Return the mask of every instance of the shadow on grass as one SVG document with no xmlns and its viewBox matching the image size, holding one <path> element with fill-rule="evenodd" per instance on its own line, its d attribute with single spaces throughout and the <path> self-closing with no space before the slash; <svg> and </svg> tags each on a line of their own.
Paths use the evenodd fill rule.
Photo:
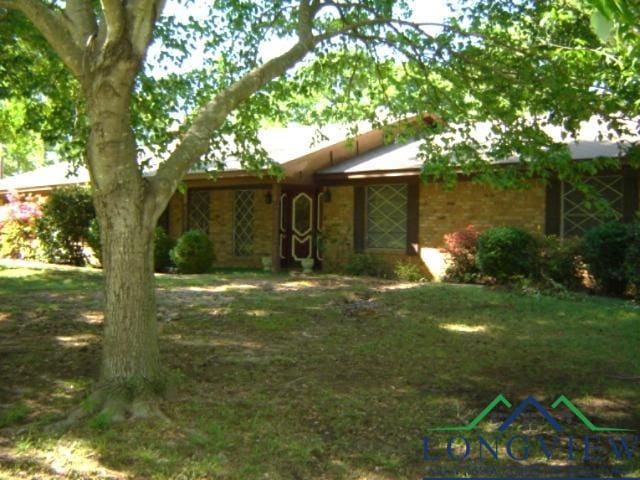
<svg viewBox="0 0 640 480">
<path fill-rule="evenodd" d="M 0 373 L 3 379 L 0 404 L 7 407 L 23 401 L 29 409 L 27 432 L 5 431 L 0 464 L 12 476 L 22 469 L 50 476 L 49 467 L 66 475 L 81 474 L 91 478 L 125 475 L 135 478 L 282 478 L 415 478 L 425 474 L 421 440 L 429 428 L 466 423 L 500 392 L 516 402 L 531 394 L 548 403 L 561 393 L 579 402 L 594 423 L 640 429 L 637 386 L 611 377 L 611 372 L 632 373 L 637 366 L 638 322 L 624 302 L 571 301 L 518 295 L 485 289 L 431 285 L 390 288 L 390 283 L 338 277 L 291 278 L 287 276 L 257 277 L 239 274 L 193 278 L 160 276 L 161 348 L 165 365 L 180 379 L 176 398 L 161 405 L 173 423 L 145 422 L 112 425 L 108 418 L 93 419 L 59 436 L 43 431 L 52 417 L 80 404 L 98 370 L 100 323 L 100 275 L 44 271 L 23 277 L 0 274 Z M 548 475 L 561 475 L 571 467 L 542 465 Z M 500 409 L 486 419 L 489 426 L 504 419 L 508 412 Z M 536 416 L 525 416 L 523 428 L 539 429 Z M 168 321 L 161 315 L 179 312 Z"/>
</svg>

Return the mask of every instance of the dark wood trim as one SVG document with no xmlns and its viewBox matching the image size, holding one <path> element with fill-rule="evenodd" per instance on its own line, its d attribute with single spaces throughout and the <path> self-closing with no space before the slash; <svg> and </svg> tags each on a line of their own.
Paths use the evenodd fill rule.
<svg viewBox="0 0 640 480">
<path fill-rule="evenodd" d="M 271 251 L 272 263 L 272 269 L 275 273 L 281 270 L 280 248 L 280 217 L 281 213 L 280 209 L 281 203 L 280 199 L 282 191 L 281 185 L 277 183 L 274 183 L 271 190 L 272 198 L 272 247 Z"/>
<path fill-rule="evenodd" d="M 417 255 L 419 250 L 419 184 L 415 183 L 409 183 L 407 186 L 407 242 L 406 251 L 407 255 Z"/>
<path fill-rule="evenodd" d="M 183 191 L 185 192 L 181 192 L 182 198 L 182 233 L 186 232 L 188 227 L 188 190 Z"/>
<path fill-rule="evenodd" d="M 413 175 L 409 175 L 405 174 L 392 176 L 375 176 L 359 178 L 352 178 L 341 176 L 335 176 L 319 175 L 315 177 L 316 184 L 319 186 L 325 186 L 329 187 L 334 186 L 365 185 L 386 184 L 403 184 L 420 183 L 420 178 L 417 173 Z"/>
<path fill-rule="evenodd" d="M 268 190 L 272 188 L 273 184 L 248 184 L 246 185 L 239 185 L 217 186 L 208 186 L 188 187 L 188 191 L 198 191 L 207 190 L 211 191 L 230 190 Z"/>
<path fill-rule="evenodd" d="M 545 206 L 545 235 L 560 235 L 561 231 L 561 182 L 558 180 L 551 180 L 546 183 Z"/>
<path fill-rule="evenodd" d="M 623 180 L 623 222 L 631 222 L 636 218 L 636 214 L 638 210 L 639 195 L 638 192 L 638 171 L 632 168 L 628 165 L 624 165 L 622 170 Z"/>
<path fill-rule="evenodd" d="M 361 254 L 365 248 L 365 187 L 361 185 L 359 186 L 354 186 L 354 201 L 353 236 L 354 251 Z"/>
</svg>

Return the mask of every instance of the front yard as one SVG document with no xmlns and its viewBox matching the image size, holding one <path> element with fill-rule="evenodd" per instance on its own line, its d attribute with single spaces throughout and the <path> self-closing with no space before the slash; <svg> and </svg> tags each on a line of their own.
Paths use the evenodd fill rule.
<svg viewBox="0 0 640 480">
<path fill-rule="evenodd" d="M 33 269 L 0 267 L 0 478 L 63 478 L 385 479 L 418 478 L 436 473 L 432 463 L 423 459 L 423 437 L 436 427 L 466 425 L 499 393 L 516 405 L 531 395 L 548 407 L 561 393 L 573 401 L 595 425 L 640 430 L 640 308 L 630 302 L 581 296 L 562 299 L 469 286 L 408 284 L 333 276 L 273 276 L 247 272 L 197 276 L 158 275 L 161 350 L 167 369 L 177 382 L 173 398 L 161 405 L 169 420 L 114 424 L 99 416 L 63 433 L 45 428 L 84 400 L 99 369 L 101 320 L 101 273 L 95 270 L 66 268 Z M 526 465 L 536 464 L 549 476 L 564 476 L 572 464 L 561 456 L 548 462 L 533 447 Z M 539 416 L 530 413 L 511 427 L 517 432 L 550 435 Z M 466 436 L 482 433 L 489 438 L 509 412 L 497 409 Z M 472 459 L 440 462 L 462 475 Z M 575 418 L 558 408 L 558 416 L 569 428 L 581 428 Z M 501 456 L 492 464 L 507 473 L 515 462 Z M 624 474 L 640 476 L 637 451 Z M 610 460 L 583 463 L 580 456 L 579 469 L 609 466 Z M 474 443 L 469 458 L 478 454 Z"/>
</svg>

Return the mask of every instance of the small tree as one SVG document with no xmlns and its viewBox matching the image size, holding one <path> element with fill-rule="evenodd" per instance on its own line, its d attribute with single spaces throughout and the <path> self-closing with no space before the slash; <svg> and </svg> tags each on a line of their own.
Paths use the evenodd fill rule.
<svg viewBox="0 0 640 480">
<path fill-rule="evenodd" d="M 41 242 L 43 252 L 47 260 L 53 263 L 59 263 L 77 265 L 83 265 L 86 260 L 84 250 L 84 245 L 87 241 L 90 224 L 95 217 L 95 213 L 90 192 L 86 187 L 71 186 L 53 190 L 43 207 L 42 214 L 37 223 L 37 235 Z"/>
</svg>

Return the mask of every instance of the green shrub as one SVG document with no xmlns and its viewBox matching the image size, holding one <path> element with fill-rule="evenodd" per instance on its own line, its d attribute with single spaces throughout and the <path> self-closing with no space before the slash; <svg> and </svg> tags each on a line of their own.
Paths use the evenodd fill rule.
<svg viewBox="0 0 640 480">
<path fill-rule="evenodd" d="M 401 281 L 410 282 L 418 282 L 424 280 L 425 278 L 418 264 L 406 261 L 398 261 L 395 265 L 394 272 L 395 278 Z"/>
<path fill-rule="evenodd" d="M 171 250 L 174 248 L 175 244 L 174 240 L 169 237 L 163 228 L 158 226 L 155 230 L 154 247 L 154 268 L 156 272 L 164 272 L 172 265 L 170 254 Z"/>
<path fill-rule="evenodd" d="M 445 250 L 449 255 L 449 264 L 445 273 L 445 281 L 463 283 L 474 283 L 478 281 L 479 277 L 479 269 L 477 263 L 477 249 L 479 233 L 471 224 L 464 229 L 444 235 Z"/>
<path fill-rule="evenodd" d="M 356 253 L 351 255 L 347 263 L 344 267 L 345 273 L 355 276 L 370 276 L 384 278 L 392 276 L 388 265 L 380 256 L 369 254 Z"/>
<path fill-rule="evenodd" d="M 537 240 L 539 253 L 539 258 L 538 262 L 540 275 L 543 281 L 550 281 L 572 290 L 578 290 L 582 285 L 582 277 L 580 272 L 581 262 L 580 255 L 581 243 L 574 239 L 561 239 L 556 236 L 542 236 Z"/>
<path fill-rule="evenodd" d="M 84 244 L 87 240 L 90 223 L 95 217 L 95 213 L 90 192 L 86 187 L 71 186 L 53 190 L 44 205 L 42 211 L 42 215 L 37 222 L 37 235 L 41 243 L 46 260 L 53 263 L 80 265 L 85 264 Z"/>
<path fill-rule="evenodd" d="M 483 232 L 478 239 L 478 250 L 477 259 L 481 274 L 493 277 L 500 283 L 505 283 L 517 276 L 531 277 L 535 274 L 536 268 L 537 247 L 535 239 L 530 233 L 515 227 L 494 227 Z"/>
<path fill-rule="evenodd" d="M 593 228 L 586 232 L 583 241 L 583 257 L 590 273 L 593 277 L 599 290 L 606 294 L 622 295 L 628 283 L 627 269 L 625 262 L 628 248 L 632 235 L 631 228 L 627 225 L 616 222 L 609 222 Z"/>
<path fill-rule="evenodd" d="M 625 258 L 625 271 L 627 279 L 635 286 L 635 297 L 640 299 L 640 222 L 637 222 L 630 227 L 630 239 Z"/>
<path fill-rule="evenodd" d="M 205 233 L 199 230 L 189 230 L 182 235 L 178 240 L 175 247 L 171 250 L 170 257 L 178 269 L 182 273 L 204 273 L 210 268 L 214 260 L 213 245 L 211 241 Z"/>
</svg>

